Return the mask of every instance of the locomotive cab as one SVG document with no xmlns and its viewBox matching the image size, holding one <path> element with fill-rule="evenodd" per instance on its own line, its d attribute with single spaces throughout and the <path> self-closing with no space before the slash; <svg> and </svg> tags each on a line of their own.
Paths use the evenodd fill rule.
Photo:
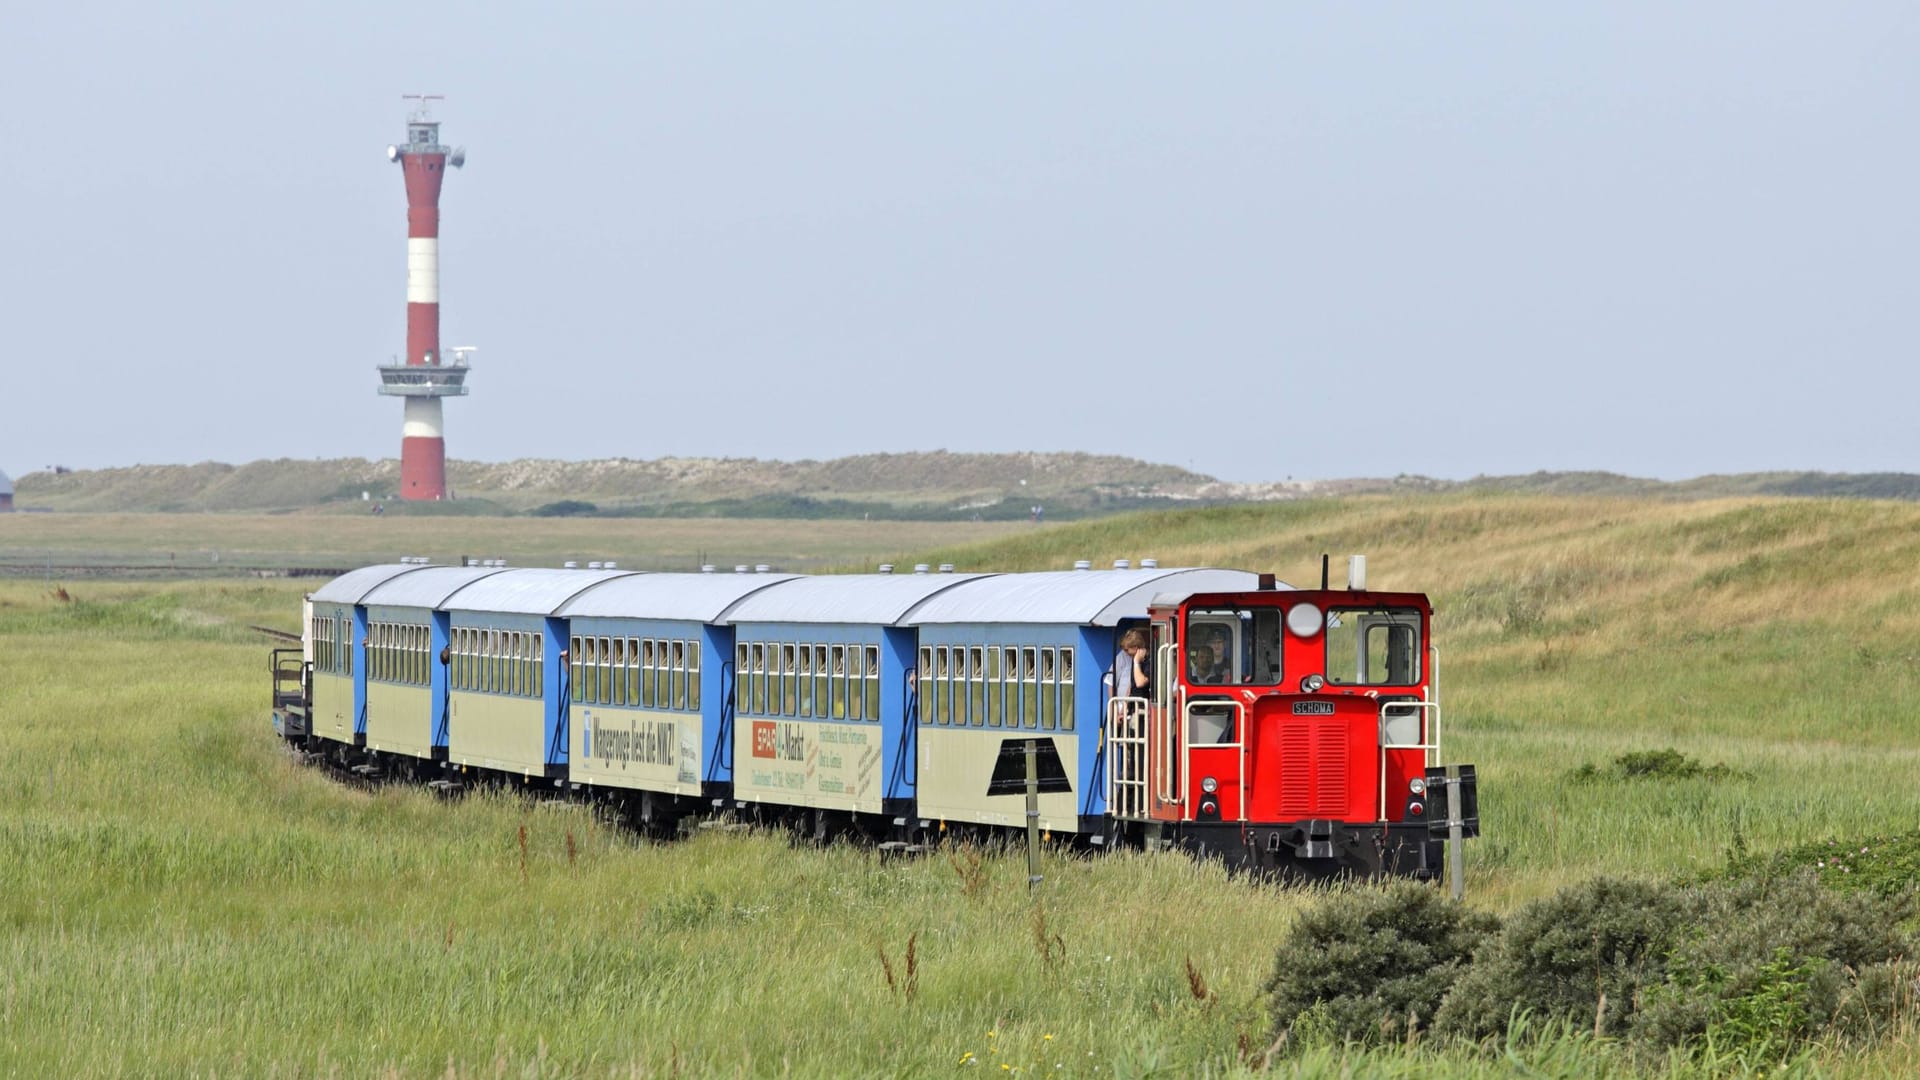
<svg viewBox="0 0 1920 1080">
<path fill-rule="evenodd" d="M 1197 595 L 1159 600 L 1149 609 L 1153 661 L 1150 698 L 1116 696 L 1109 707 L 1110 809 L 1118 831 L 1205 849 L 1251 868 L 1323 875 L 1337 872 L 1437 874 L 1443 847 L 1430 826 L 1445 811 L 1429 795 L 1430 784 L 1443 787 L 1436 653 L 1431 644 L 1431 606 L 1423 594 L 1321 589 Z M 1461 805 L 1472 806 L 1472 791 L 1465 790 Z"/>
</svg>

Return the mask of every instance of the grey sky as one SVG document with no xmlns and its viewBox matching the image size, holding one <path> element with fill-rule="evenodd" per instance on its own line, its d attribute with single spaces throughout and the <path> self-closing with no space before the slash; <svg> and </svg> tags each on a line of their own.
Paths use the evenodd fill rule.
<svg viewBox="0 0 1920 1080">
<path fill-rule="evenodd" d="M 471 154 L 442 196 L 443 345 L 479 344 L 471 397 L 447 402 L 448 454 L 460 458 L 722 455 L 797 458 L 912 449 L 1117 451 L 1238 480 L 1599 468 L 1664 477 L 1765 469 L 1920 470 L 1914 426 L 1920 14 L 1910 3 L 969 5 L 332 3 L 307 12 L 189 0 L 176 4 L 15 3 L 0 15 L 0 469 L 398 453 L 401 404 L 375 396 L 375 366 L 403 349 L 405 197 L 383 149 L 403 136 L 402 92 L 445 92 L 443 136 Z"/>
</svg>

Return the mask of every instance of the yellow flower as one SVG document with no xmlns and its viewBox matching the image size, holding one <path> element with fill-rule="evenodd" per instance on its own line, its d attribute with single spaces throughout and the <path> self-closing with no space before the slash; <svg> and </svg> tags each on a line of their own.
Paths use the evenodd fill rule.
<svg viewBox="0 0 1920 1080">
<path fill-rule="evenodd" d="M 1043 1041 L 1051 1041 L 1054 1039 L 1054 1035 L 1050 1033 L 1043 1035 Z"/>
<path fill-rule="evenodd" d="M 967 1064 L 973 1060 L 975 1056 L 972 1051 L 966 1051 L 959 1060 L 958 1064 L 963 1065 Z"/>
</svg>

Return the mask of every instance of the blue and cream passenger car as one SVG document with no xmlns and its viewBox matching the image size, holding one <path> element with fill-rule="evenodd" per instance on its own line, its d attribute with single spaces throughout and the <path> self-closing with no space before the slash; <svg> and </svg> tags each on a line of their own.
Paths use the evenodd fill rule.
<svg viewBox="0 0 1920 1080">
<path fill-rule="evenodd" d="M 568 645 L 568 622 L 557 613 L 570 599 L 598 583 L 630 575 L 623 571 L 526 568 L 511 570 L 475 580 L 444 600 L 450 640 L 449 661 L 448 760 L 454 765 L 495 771 L 528 779 L 565 780 L 570 752 L 566 736 L 566 682 L 562 656 Z"/>
<path fill-rule="evenodd" d="M 356 569 L 327 583 L 310 596 L 306 607 L 309 622 L 305 630 L 312 657 L 310 735 L 335 745 L 330 750 L 365 746 L 365 706 L 368 690 L 366 655 L 369 619 L 363 601 L 367 594 L 380 584 L 423 568 L 409 564 L 383 564 Z"/>
<path fill-rule="evenodd" d="M 747 597 L 728 614 L 735 636 L 734 798 L 737 804 L 812 809 L 817 828 L 861 814 L 886 819 L 913 817 L 916 773 L 907 704 L 917 641 L 907 616 L 928 597 L 969 584 L 977 575 L 931 574 L 799 577 Z"/>
<path fill-rule="evenodd" d="M 481 579 L 506 572 L 498 568 L 423 566 L 393 577 L 370 589 L 361 600 L 368 621 L 367 674 L 365 700 L 364 746 L 374 753 L 429 761 L 446 761 L 448 748 L 451 618 L 444 608 L 449 596 Z"/>
<path fill-rule="evenodd" d="M 733 676 L 734 628 L 723 617 L 743 599 L 790 579 L 790 575 L 657 573 L 631 575 L 598 583 L 577 594 L 556 612 L 569 626 L 568 774 L 573 786 L 609 794 L 641 793 L 633 812 L 642 822 L 670 821 L 730 795 L 733 755 L 727 741 L 732 710 L 728 694 Z"/>
</svg>

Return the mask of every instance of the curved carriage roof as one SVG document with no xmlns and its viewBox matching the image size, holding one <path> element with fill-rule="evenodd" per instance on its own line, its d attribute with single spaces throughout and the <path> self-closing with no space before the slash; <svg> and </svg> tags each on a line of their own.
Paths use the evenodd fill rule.
<svg viewBox="0 0 1920 1080">
<path fill-rule="evenodd" d="M 483 578 L 507 572 L 504 568 L 440 566 L 416 567 L 417 572 L 390 579 L 368 590 L 361 602 L 366 605 L 436 609 L 458 590 Z"/>
<path fill-rule="evenodd" d="M 913 625 L 942 624 L 1009 623 L 1112 626 L 1123 618 L 1146 616 L 1149 602 L 1158 594 L 1245 591 L 1257 588 L 1257 575 L 1246 571 L 1199 568 L 1169 568 L 1140 570 L 1040 572 L 991 576 L 936 595 L 916 607 L 903 621 Z"/>
<path fill-rule="evenodd" d="M 652 619 L 714 623 L 743 598 L 796 577 L 790 574 L 649 573 L 606 581 L 591 586 L 564 604 L 555 614 L 565 617 L 598 617 Z"/>
<path fill-rule="evenodd" d="M 967 574 L 914 574 L 875 574 L 796 577 L 745 597 L 725 615 L 729 623 L 799 623 L 896 625 L 921 602 L 944 591 L 989 575 Z"/>
<path fill-rule="evenodd" d="M 313 602 L 359 604 L 367 594 L 377 587 L 399 576 L 430 568 L 417 565 L 399 564 L 377 564 L 356 569 L 331 580 L 312 593 L 310 598 Z"/>
<path fill-rule="evenodd" d="M 506 569 L 462 587 L 447 597 L 440 606 L 450 610 L 513 614 L 551 615 L 579 593 L 602 582 L 638 575 L 637 571 L 537 568 Z"/>
</svg>

